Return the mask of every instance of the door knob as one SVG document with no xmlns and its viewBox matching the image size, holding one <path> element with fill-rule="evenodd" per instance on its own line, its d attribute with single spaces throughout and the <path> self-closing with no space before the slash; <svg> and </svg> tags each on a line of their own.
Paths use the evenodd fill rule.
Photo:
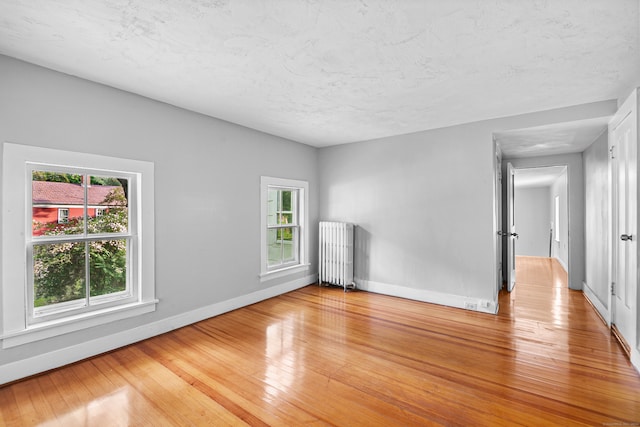
<svg viewBox="0 0 640 427">
<path fill-rule="evenodd" d="M 626 241 L 631 241 L 633 240 L 633 236 L 632 235 L 622 234 L 620 237 L 621 240 Z"/>
</svg>

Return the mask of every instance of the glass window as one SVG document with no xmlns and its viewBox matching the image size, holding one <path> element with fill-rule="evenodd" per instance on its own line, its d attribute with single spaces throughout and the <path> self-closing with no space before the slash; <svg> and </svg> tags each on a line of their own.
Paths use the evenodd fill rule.
<svg viewBox="0 0 640 427">
<path fill-rule="evenodd" d="M 268 267 L 271 268 L 288 264 L 297 263 L 299 256 L 299 231 L 297 210 L 298 190 L 285 188 L 279 188 L 270 186 L 268 192 L 269 196 L 268 205 Z"/>
<path fill-rule="evenodd" d="M 31 186 L 32 238 L 27 244 L 26 251 L 32 253 L 32 265 L 28 278 L 33 287 L 29 290 L 30 321 L 34 323 L 74 309 L 89 309 L 96 305 L 131 298 L 133 288 L 129 275 L 130 242 L 134 238 L 129 229 L 128 189 L 130 178 L 124 175 L 108 176 L 89 170 L 50 168 L 30 165 L 32 181 Z M 57 209 L 57 221 L 51 221 L 52 215 Z M 57 208 L 60 204 L 66 208 Z"/>
<path fill-rule="evenodd" d="M 1 285 L 2 348 L 7 348 L 151 312 L 156 308 L 154 276 L 154 199 L 153 163 L 15 144 L 3 143 L 2 217 L 3 237 L 2 266 L 4 280 Z"/>
<path fill-rule="evenodd" d="M 68 224 L 69 220 L 69 210 L 67 209 L 58 209 L 58 218 L 57 223 L 60 224 Z"/>
<path fill-rule="evenodd" d="M 262 191 L 262 210 L 262 257 L 261 278 L 265 280 L 274 277 L 273 273 L 283 271 L 291 272 L 297 267 L 308 269 L 306 244 L 308 240 L 307 231 L 307 199 L 308 183 L 303 181 L 266 177 L 261 177 Z"/>
</svg>

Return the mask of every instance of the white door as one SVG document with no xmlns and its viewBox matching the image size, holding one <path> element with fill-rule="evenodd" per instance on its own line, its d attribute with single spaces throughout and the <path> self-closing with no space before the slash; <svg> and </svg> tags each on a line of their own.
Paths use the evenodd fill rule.
<svg viewBox="0 0 640 427">
<path fill-rule="evenodd" d="M 636 342 L 637 280 L 637 164 L 637 94 L 635 90 L 621 107 L 609 124 L 609 142 L 612 155 L 611 165 L 613 212 L 612 272 L 613 292 L 611 304 L 613 324 L 627 344 L 635 346 Z"/>
<path fill-rule="evenodd" d="M 515 193 L 514 183 L 515 179 L 515 172 L 511 163 L 507 163 L 507 221 L 507 276 L 507 289 L 510 293 L 514 288 L 516 279 L 515 248 L 516 240 L 518 236 L 516 232 L 514 203 Z"/>
</svg>

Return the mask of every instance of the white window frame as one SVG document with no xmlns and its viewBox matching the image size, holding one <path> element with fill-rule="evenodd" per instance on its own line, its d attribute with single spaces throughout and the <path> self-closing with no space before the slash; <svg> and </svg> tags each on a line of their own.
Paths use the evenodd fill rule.
<svg viewBox="0 0 640 427">
<path fill-rule="evenodd" d="M 131 254 L 135 253 L 137 246 L 138 226 L 137 222 L 130 219 L 137 217 L 138 203 L 131 203 L 128 208 L 128 224 L 127 231 L 123 233 L 105 233 L 95 234 L 87 232 L 87 222 L 83 222 L 85 232 L 77 234 L 48 236 L 44 235 L 35 236 L 30 233 L 25 233 L 27 258 L 27 324 L 31 325 L 37 323 L 67 317 L 73 312 L 80 313 L 95 311 L 100 307 L 121 305 L 137 301 L 137 282 L 131 272 L 134 267 Z M 90 284 L 85 280 L 86 292 L 85 298 L 35 308 L 33 304 L 34 298 L 33 255 L 35 246 L 60 243 L 74 243 L 87 244 L 93 240 L 126 240 L 127 250 L 127 288 L 123 291 L 97 296 L 90 297 Z M 85 176 L 88 181 L 88 176 L 109 176 L 115 178 L 127 178 L 129 185 L 129 198 L 135 202 L 137 196 L 135 183 L 137 178 L 137 174 L 94 169 L 61 167 L 56 165 L 26 162 L 27 183 L 35 171 L 43 171 Z M 69 224 L 69 208 L 58 208 L 58 224 Z M 25 214 L 31 215 L 34 206 L 31 202 L 32 198 L 31 185 L 27 184 L 27 195 L 26 200 L 29 205 Z M 87 214 L 87 221 L 90 217 L 87 191 L 89 187 L 85 187 L 85 200 L 83 205 L 75 205 L 76 209 L 81 206 L 81 210 Z M 62 216 L 64 222 L 60 222 L 61 216 L 61 211 L 66 211 L 66 216 Z M 31 216 L 27 219 L 27 223 L 34 223 Z M 86 269 L 90 268 L 87 261 Z"/>
<path fill-rule="evenodd" d="M 267 220 L 267 237 L 270 230 L 282 230 L 289 228 L 293 230 L 294 237 L 292 240 L 294 258 L 291 260 L 278 265 L 266 265 L 269 271 L 281 269 L 299 264 L 299 257 L 300 253 L 299 242 L 300 238 L 299 213 L 299 206 L 300 192 L 298 188 L 286 187 L 269 185 L 267 188 L 268 192 L 274 190 L 278 191 L 279 197 L 278 204 L 279 206 L 282 201 L 281 197 L 284 191 L 291 193 L 291 206 L 292 210 L 285 213 L 290 213 L 292 217 L 292 222 L 283 224 L 269 224 Z M 276 208 L 276 214 L 281 214 L 286 212 L 281 210 L 279 212 Z M 284 240 L 281 239 L 279 243 L 284 244 Z M 284 246 L 281 246 L 281 251 L 284 251 Z M 269 215 L 269 210 L 267 207 L 267 215 Z"/>
<path fill-rule="evenodd" d="M 69 215 L 69 209 L 67 208 L 58 208 L 58 216 L 57 223 L 60 224 L 66 224 L 68 223 Z"/>
<path fill-rule="evenodd" d="M 95 207 L 95 216 L 96 218 L 103 215 L 106 210 L 106 208 L 97 207 L 96 209 Z"/>
<path fill-rule="evenodd" d="M 8 348 L 104 324 L 154 311 L 158 302 L 155 297 L 154 260 L 154 164 L 149 162 L 58 150 L 8 143 L 3 143 L 2 246 L 2 348 Z M 106 171 L 115 175 L 123 174 L 130 177 L 129 186 L 130 227 L 133 231 L 130 258 L 132 290 L 131 298 L 123 298 L 120 303 L 114 302 L 96 306 L 90 310 L 69 311 L 69 315 L 57 315 L 43 321 L 36 322 L 30 321 L 32 291 L 29 287 L 31 273 L 27 239 L 33 239 L 32 234 L 31 214 L 28 210 L 31 193 L 31 169 L 35 165 L 42 165 L 43 170 L 52 167 Z"/>
<path fill-rule="evenodd" d="M 260 199 L 261 207 L 261 261 L 260 280 L 265 281 L 287 276 L 293 274 L 310 270 L 309 256 L 308 213 L 308 182 L 306 181 L 272 177 L 266 176 L 261 176 L 261 195 Z M 284 189 L 288 189 L 297 190 L 297 223 L 299 237 L 298 244 L 298 259 L 296 263 L 288 263 L 281 266 L 271 267 L 268 266 L 268 251 L 267 247 L 268 235 L 268 191 L 269 187 L 278 187 Z"/>
</svg>

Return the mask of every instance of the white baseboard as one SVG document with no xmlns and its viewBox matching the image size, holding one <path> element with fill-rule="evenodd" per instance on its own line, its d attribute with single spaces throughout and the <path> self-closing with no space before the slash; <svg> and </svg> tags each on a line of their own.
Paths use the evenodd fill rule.
<svg viewBox="0 0 640 427">
<path fill-rule="evenodd" d="M 498 305 L 496 301 L 484 300 L 482 299 L 442 293 L 433 291 L 411 288 L 395 285 L 371 281 L 356 279 L 358 289 L 393 296 L 431 303 L 486 313 L 497 314 L 498 309 Z"/>
<path fill-rule="evenodd" d="M 317 282 L 317 273 L 302 278 L 254 292 L 164 319 L 132 329 L 77 344 L 73 346 L 13 362 L 0 366 L 0 385 L 56 368 L 121 347 L 185 326 L 292 291 L 308 285 Z"/>
<path fill-rule="evenodd" d="M 597 297 L 593 292 L 586 282 L 583 282 L 583 292 L 589 301 L 599 313 L 605 321 L 610 328 L 612 319 L 611 318 L 611 312 L 601 303 Z M 638 348 L 630 348 L 630 360 L 635 369 L 640 373 L 640 352 Z"/>
<path fill-rule="evenodd" d="M 611 326 L 611 313 L 598 298 L 586 282 L 583 282 L 583 286 L 582 289 L 585 296 L 605 321 L 607 325 Z"/>
</svg>

